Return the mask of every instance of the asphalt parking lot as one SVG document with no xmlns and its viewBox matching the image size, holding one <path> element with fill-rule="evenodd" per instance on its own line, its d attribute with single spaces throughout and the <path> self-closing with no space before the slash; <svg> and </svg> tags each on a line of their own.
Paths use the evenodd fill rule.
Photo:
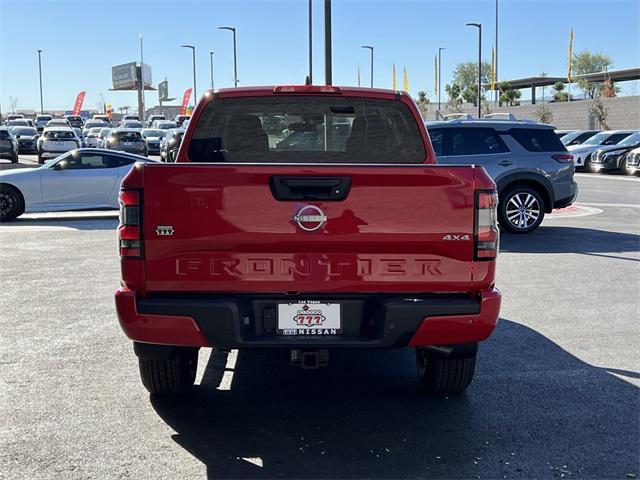
<svg viewBox="0 0 640 480">
<path fill-rule="evenodd" d="M 307 372 L 289 366 L 287 352 L 201 352 L 196 394 L 184 404 L 150 398 L 139 379 L 136 359 L 114 316 L 113 292 L 119 281 L 119 266 L 113 229 L 118 221 L 113 213 L 27 214 L 11 224 L 0 225 L 2 243 L 0 319 L 0 478 L 193 478 L 273 478 L 638 478 L 640 423 L 640 329 L 638 325 L 638 300 L 640 249 L 640 178 L 579 174 L 580 194 L 577 208 L 547 218 L 539 230 L 528 236 L 503 235 L 497 283 L 504 293 L 500 323 L 494 335 L 481 348 L 475 381 L 462 397 L 427 397 L 416 390 L 413 351 L 405 350 L 365 353 L 333 352 L 329 368 Z"/>
</svg>

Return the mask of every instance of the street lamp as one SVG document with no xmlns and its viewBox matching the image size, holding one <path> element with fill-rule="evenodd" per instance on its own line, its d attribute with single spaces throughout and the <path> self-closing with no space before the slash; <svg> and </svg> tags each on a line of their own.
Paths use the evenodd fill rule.
<svg viewBox="0 0 640 480">
<path fill-rule="evenodd" d="M 482 41 L 482 25 L 479 23 L 467 23 L 466 26 L 472 26 L 478 28 L 479 39 L 478 42 L 478 96 L 477 100 L 478 112 L 478 118 L 481 118 L 481 97 L 482 71 L 481 73 L 482 65 L 481 53 Z"/>
<path fill-rule="evenodd" d="M 139 112 L 139 117 L 141 122 L 144 122 L 145 102 L 145 88 L 143 74 L 144 74 L 143 61 L 143 42 L 142 35 L 143 34 L 139 33 L 140 51 L 140 80 L 141 98 L 141 102 L 142 112 Z"/>
<path fill-rule="evenodd" d="M 238 86 L 237 63 L 237 55 L 236 32 L 236 28 L 228 26 L 222 26 L 217 29 L 231 31 L 233 34 L 233 47 L 234 69 L 234 86 L 236 87 Z"/>
<path fill-rule="evenodd" d="M 438 50 L 438 90 L 437 94 L 438 98 L 438 111 L 440 111 L 441 107 L 441 51 L 446 49 L 443 47 L 439 47 Z"/>
<path fill-rule="evenodd" d="M 42 78 L 41 57 L 42 50 L 38 49 L 37 51 L 38 55 L 39 76 L 40 96 L 41 115 L 42 113 L 43 115 L 43 99 Z"/>
<path fill-rule="evenodd" d="M 214 56 L 215 52 L 213 51 L 209 51 L 210 57 L 210 77 L 211 89 L 214 90 Z"/>
<path fill-rule="evenodd" d="M 196 84 L 196 51 L 195 46 L 191 45 L 181 45 L 182 48 L 190 48 L 192 51 L 193 74 L 193 91 L 194 105 L 195 105 L 197 101 Z"/>
<path fill-rule="evenodd" d="M 366 49 L 370 50 L 370 87 L 373 88 L 374 68 L 374 47 L 369 45 L 364 45 L 360 47 Z"/>
</svg>

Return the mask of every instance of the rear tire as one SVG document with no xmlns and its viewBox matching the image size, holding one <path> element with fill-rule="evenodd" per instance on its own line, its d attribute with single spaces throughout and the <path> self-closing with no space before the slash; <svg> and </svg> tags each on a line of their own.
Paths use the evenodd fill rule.
<svg viewBox="0 0 640 480">
<path fill-rule="evenodd" d="M 139 366 L 141 379 L 144 386 L 151 394 L 160 395 L 181 395 L 191 392 L 195 380 L 198 360 L 198 348 L 180 348 L 173 358 L 167 359 L 155 360 L 139 358 Z"/>
<path fill-rule="evenodd" d="M 11 159 L 11 163 L 18 163 L 19 157 L 18 153 L 16 152 L 14 156 Z"/>
<path fill-rule="evenodd" d="M 24 213 L 25 206 L 23 196 L 15 187 L 0 184 L 0 222 L 8 222 L 13 220 Z"/>
<path fill-rule="evenodd" d="M 44 162 L 44 160 L 41 154 L 42 153 L 38 153 L 38 164 L 43 164 Z"/>
<path fill-rule="evenodd" d="M 541 195 L 537 191 L 530 187 L 523 185 L 515 185 L 507 188 L 499 194 L 498 219 L 501 228 L 507 232 L 521 234 L 529 233 L 538 228 L 544 219 L 545 211 L 545 205 Z"/>
<path fill-rule="evenodd" d="M 416 359 L 418 379 L 422 389 L 427 392 L 437 394 L 459 394 L 465 391 L 471 383 L 475 372 L 476 357 L 475 353 L 463 356 L 456 356 L 455 354 L 447 355 L 422 348 L 416 348 Z"/>
</svg>

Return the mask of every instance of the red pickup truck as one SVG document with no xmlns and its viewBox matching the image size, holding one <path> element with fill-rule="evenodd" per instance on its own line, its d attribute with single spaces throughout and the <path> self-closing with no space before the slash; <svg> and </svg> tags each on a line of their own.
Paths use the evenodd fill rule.
<svg viewBox="0 0 640 480">
<path fill-rule="evenodd" d="M 194 113 L 174 164 L 136 164 L 121 185 L 118 235 L 123 279 L 115 297 L 120 326 L 134 344 L 143 384 L 153 394 L 187 393 L 194 383 L 199 347 L 223 349 L 276 348 L 290 350 L 292 362 L 309 369 L 327 364 L 330 349 L 416 348 L 419 382 L 425 390 L 437 393 L 459 393 L 466 389 L 473 377 L 478 343 L 490 335 L 498 321 L 501 293 L 493 286 L 499 235 L 496 223 L 497 196 L 494 184 L 481 166 L 438 166 L 422 117 L 408 94 L 380 89 L 322 86 L 285 86 L 228 89 L 205 93 Z"/>
</svg>

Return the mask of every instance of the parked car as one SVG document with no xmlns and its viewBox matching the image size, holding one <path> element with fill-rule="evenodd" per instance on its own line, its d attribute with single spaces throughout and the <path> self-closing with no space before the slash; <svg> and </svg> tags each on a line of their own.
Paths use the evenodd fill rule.
<svg viewBox="0 0 640 480">
<path fill-rule="evenodd" d="M 476 164 L 484 167 L 497 185 L 499 194 L 498 217 L 501 228 L 512 233 L 530 233 L 539 227 L 545 215 L 555 209 L 567 206 L 574 202 L 577 194 L 577 186 L 574 180 L 573 158 L 555 134 L 552 126 L 525 120 L 458 119 L 446 121 L 427 122 L 427 127 L 439 164 Z"/>
<path fill-rule="evenodd" d="M 82 128 L 76 127 L 72 127 L 72 128 L 76 134 L 76 136 L 80 139 L 81 143 L 81 146 L 79 147 L 83 148 L 86 147 L 86 144 Z"/>
<path fill-rule="evenodd" d="M 20 119 L 24 119 L 24 115 L 22 114 L 9 114 L 5 116 L 5 125 L 7 125 L 13 120 Z"/>
<path fill-rule="evenodd" d="M 174 120 L 179 129 L 182 125 L 184 122 L 185 121 L 189 119 L 190 117 L 189 115 L 185 115 L 179 114 L 175 116 Z"/>
<path fill-rule="evenodd" d="M 156 155 L 160 154 L 160 144 L 162 139 L 166 133 L 166 130 L 155 129 L 151 128 L 146 128 L 141 131 L 142 135 L 147 142 L 148 148 L 148 153 Z"/>
<path fill-rule="evenodd" d="M 112 127 L 112 122 L 108 115 L 102 114 L 95 114 L 97 115 L 93 115 L 92 120 L 102 120 L 108 127 Z"/>
<path fill-rule="evenodd" d="M 24 118 L 19 118 L 17 119 L 13 119 L 8 121 L 7 124 L 8 127 L 12 127 L 23 126 L 28 127 L 33 125 L 30 125 L 28 120 Z"/>
<path fill-rule="evenodd" d="M 166 116 L 161 114 L 152 114 L 154 115 L 150 115 L 145 123 L 146 128 L 151 128 L 153 124 L 154 121 L 159 120 L 166 120 Z"/>
<path fill-rule="evenodd" d="M 81 116 L 77 115 L 68 115 L 64 117 L 69 123 L 72 128 L 78 128 L 82 129 L 84 125 L 84 121 Z"/>
<path fill-rule="evenodd" d="M 39 134 L 40 133 L 43 132 L 42 131 L 46 126 L 49 121 L 53 119 L 52 115 L 46 114 L 41 114 L 36 116 L 35 121 L 35 126 Z"/>
<path fill-rule="evenodd" d="M 314 369 L 328 364 L 331 349 L 415 348 L 418 381 L 425 391 L 442 395 L 460 394 L 473 380 L 478 344 L 493 332 L 499 316 L 501 294 L 494 286 L 499 233 L 496 222 L 497 191 L 484 168 L 467 165 L 429 167 L 437 162 L 419 111 L 407 92 L 353 87 L 290 86 L 226 89 L 200 100 L 188 142 L 181 147 L 176 164 L 145 164 L 131 170 L 122 183 L 118 241 L 122 276 L 114 299 L 120 326 L 133 343 L 143 385 L 154 395 L 188 394 L 194 384 L 200 348 L 214 346 L 220 349 L 285 349 L 295 365 Z M 324 149 L 291 152 L 274 148 L 260 120 L 287 111 L 290 123 L 309 114 L 319 120 L 345 116 L 350 126 L 347 141 L 334 145 L 329 135 Z"/>
<path fill-rule="evenodd" d="M 25 168 L 0 171 L 0 221 L 5 222 L 13 220 L 24 213 L 108 208 L 118 209 L 118 193 L 120 183 L 135 162 L 150 162 L 151 160 L 131 154 L 94 149 L 74 149 L 48 162 L 39 168 Z"/>
<path fill-rule="evenodd" d="M 625 170 L 628 175 L 638 175 L 640 172 L 640 148 L 637 148 L 630 151 L 627 155 L 625 161 Z"/>
<path fill-rule="evenodd" d="M 65 152 L 81 147 L 81 141 L 77 136 L 74 130 L 70 127 L 49 127 L 45 128 L 38 140 L 38 163 L 41 164 L 47 159 L 56 157 Z"/>
<path fill-rule="evenodd" d="M 121 117 L 120 124 L 121 126 L 124 122 L 132 120 L 139 121 L 140 121 L 139 116 L 134 114 L 126 114 Z"/>
<path fill-rule="evenodd" d="M 56 119 L 53 119 L 48 122 L 47 121 L 46 128 L 51 127 L 67 127 L 71 128 L 71 126 L 67 120 L 65 119 L 60 118 Z"/>
<path fill-rule="evenodd" d="M 18 163 L 18 158 L 19 148 L 17 139 L 13 135 L 10 130 L 6 127 L 0 127 L 0 158 L 10 159 L 12 163 Z"/>
<path fill-rule="evenodd" d="M 566 147 L 574 145 L 579 145 L 595 135 L 601 131 L 598 130 L 575 130 L 561 137 L 561 141 Z"/>
<path fill-rule="evenodd" d="M 160 145 L 160 157 L 165 162 L 175 162 L 176 156 L 180 146 L 185 130 L 177 128 L 175 129 L 168 130 L 162 139 Z"/>
<path fill-rule="evenodd" d="M 143 127 L 143 123 L 137 120 L 123 120 L 120 124 L 120 128 L 129 129 L 134 129 L 141 130 Z"/>
<path fill-rule="evenodd" d="M 590 167 L 590 171 L 595 172 L 607 172 L 626 171 L 626 158 L 629 152 L 640 146 L 640 132 L 636 132 L 621 141 L 615 145 L 600 148 L 593 153 L 591 157 Z"/>
<path fill-rule="evenodd" d="M 88 130 L 88 132 L 85 128 L 85 146 L 88 148 L 99 148 L 99 134 L 103 127 L 93 127 Z"/>
<path fill-rule="evenodd" d="M 94 128 L 108 128 L 108 124 L 103 120 L 99 119 L 90 119 L 85 122 L 83 132 L 86 135 L 89 131 L 90 130 Z"/>
<path fill-rule="evenodd" d="M 12 133 L 18 142 L 19 153 L 37 153 L 37 141 L 39 137 L 36 127 L 15 126 L 17 127 L 9 127 Z"/>
<path fill-rule="evenodd" d="M 107 139 L 111 136 L 112 129 L 110 128 L 102 128 L 98 136 L 98 148 L 106 148 L 107 143 Z"/>
<path fill-rule="evenodd" d="M 138 154 L 144 156 L 148 156 L 148 148 L 146 140 L 142 136 L 139 130 L 135 129 L 119 128 L 111 130 L 111 134 L 107 139 L 105 147 L 106 149 L 115 150 Z"/>
<path fill-rule="evenodd" d="M 564 136 L 574 132 L 576 132 L 576 130 L 559 130 L 558 129 L 554 130 L 554 132 L 559 139 L 560 139 Z"/>
<path fill-rule="evenodd" d="M 636 131 L 632 130 L 614 130 L 612 131 L 604 131 L 596 134 L 579 145 L 575 145 L 567 147 L 568 151 L 574 156 L 575 169 L 590 170 L 591 158 L 592 154 L 602 146 L 615 145 Z"/>
<path fill-rule="evenodd" d="M 165 120 L 157 120 L 152 124 L 152 128 L 156 129 L 165 130 L 176 128 L 178 128 L 176 122 Z"/>
</svg>

